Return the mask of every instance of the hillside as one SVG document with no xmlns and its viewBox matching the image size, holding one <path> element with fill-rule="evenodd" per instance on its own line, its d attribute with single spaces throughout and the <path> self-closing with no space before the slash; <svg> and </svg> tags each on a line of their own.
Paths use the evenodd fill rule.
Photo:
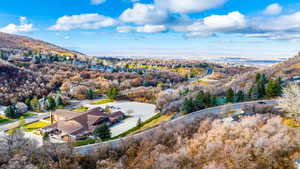
<svg viewBox="0 0 300 169">
<path fill-rule="evenodd" d="M 8 105 L 11 102 L 16 102 L 16 100 L 21 100 L 33 95 L 33 94 L 36 95 L 41 96 L 48 93 L 50 89 L 51 88 L 47 87 L 47 83 L 49 82 L 47 78 L 31 71 L 21 68 L 19 68 L 11 64 L 0 59 L 0 79 L 1 83 L 0 90 L 0 104 Z"/>
<path fill-rule="evenodd" d="M 26 51 L 33 51 L 40 52 L 48 54 L 48 53 L 61 55 L 62 56 L 68 56 L 72 57 L 76 55 L 80 58 L 84 58 L 85 56 L 84 54 L 77 52 L 65 49 L 61 47 L 45 42 L 40 40 L 36 40 L 28 37 L 10 34 L 0 32 L 0 50 L 9 51 L 13 51 L 17 53 L 22 53 Z"/>
<path fill-rule="evenodd" d="M 263 69 L 259 69 L 255 71 L 249 72 L 243 74 L 239 74 L 232 77 L 230 81 L 223 86 L 223 87 L 228 88 L 232 88 L 236 90 L 248 90 L 253 83 L 255 79 L 256 74 L 259 73 L 267 75 L 267 77 L 272 78 L 274 79 L 279 77 L 284 78 L 290 78 L 294 76 L 299 76 L 300 74 L 300 56 L 296 56 L 294 57 L 289 59 L 285 61 L 279 63 L 267 68 Z"/>
</svg>

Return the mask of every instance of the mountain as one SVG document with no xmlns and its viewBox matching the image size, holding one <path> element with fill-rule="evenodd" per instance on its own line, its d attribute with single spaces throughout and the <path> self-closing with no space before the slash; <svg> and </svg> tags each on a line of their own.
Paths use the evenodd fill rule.
<svg viewBox="0 0 300 169">
<path fill-rule="evenodd" d="M 30 51 L 37 52 L 39 52 L 49 54 L 57 54 L 61 56 L 67 56 L 72 57 L 76 56 L 80 58 L 85 58 L 86 56 L 87 55 L 78 52 L 69 50 L 40 40 L 36 40 L 28 37 L 17 35 L 9 34 L 0 32 L 0 50 L 9 51 L 14 51 L 14 53 L 22 53 Z"/>
</svg>

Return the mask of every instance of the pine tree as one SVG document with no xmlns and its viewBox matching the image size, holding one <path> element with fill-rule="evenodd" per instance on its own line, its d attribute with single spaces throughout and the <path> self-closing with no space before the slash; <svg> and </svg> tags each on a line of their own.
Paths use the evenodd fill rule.
<svg viewBox="0 0 300 169">
<path fill-rule="evenodd" d="M 91 100 L 92 99 L 94 99 L 94 93 L 92 89 L 88 89 L 87 92 L 87 98 Z"/>
<path fill-rule="evenodd" d="M 52 97 L 48 97 L 47 100 L 46 105 L 46 109 L 49 110 L 54 110 L 56 107 L 55 101 Z"/>
<path fill-rule="evenodd" d="M 31 102 L 31 106 L 34 111 L 41 111 L 41 109 L 39 101 L 37 97 L 36 96 L 31 100 L 30 104 Z"/>
<path fill-rule="evenodd" d="M 237 93 L 237 102 L 243 102 L 245 99 L 245 95 L 244 95 L 243 91 L 239 90 Z"/>
<path fill-rule="evenodd" d="M 233 103 L 234 101 L 234 92 L 232 88 L 231 88 L 227 90 L 226 93 L 226 99 L 227 103 Z"/>
<path fill-rule="evenodd" d="M 266 95 L 265 90 L 265 82 L 264 84 L 263 80 L 259 80 L 257 84 L 258 90 L 258 98 L 262 98 Z"/>
<path fill-rule="evenodd" d="M 183 103 L 181 108 L 181 112 L 185 113 L 189 113 L 193 112 L 193 106 L 194 108 L 193 100 L 192 99 L 188 99 L 186 98 Z"/>
<path fill-rule="evenodd" d="M 194 103 L 195 109 L 200 110 L 204 108 L 205 107 L 204 104 L 204 94 L 201 90 L 201 92 L 199 92 L 194 101 Z"/>
<path fill-rule="evenodd" d="M 210 92 L 206 92 L 204 95 L 204 101 L 205 107 L 210 107 L 212 105 L 211 102 L 211 96 Z"/>
<path fill-rule="evenodd" d="M 250 98 L 254 100 L 258 99 L 259 97 L 259 89 L 256 83 L 255 86 L 254 84 L 251 90 Z"/>
<path fill-rule="evenodd" d="M 135 125 L 139 128 L 143 127 L 142 126 L 142 122 L 141 118 L 138 118 L 137 125 Z"/>
<path fill-rule="evenodd" d="M 276 96 L 276 86 L 274 81 L 273 80 L 269 80 L 268 85 L 267 83 L 266 93 L 268 97 L 272 97 Z"/>
<path fill-rule="evenodd" d="M 59 96 L 58 95 L 55 99 L 55 102 L 56 106 L 62 106 L 63 104 L 62 98 Z"/>
<path fill-rule="evenodd" d="M 93 130 L 93 135 L 97 138 L 101 138 L 99 139 L 104 140 L 111 138 L 111 132 L 109 127 L 105 124 L 101 125 L 95 128 L 94 132 Z"/>
</svg>

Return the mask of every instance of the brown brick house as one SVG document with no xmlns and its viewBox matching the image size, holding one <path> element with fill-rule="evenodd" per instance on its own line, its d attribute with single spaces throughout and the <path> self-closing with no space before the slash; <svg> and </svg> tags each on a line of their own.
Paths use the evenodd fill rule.
<svg viewBox="0 0 300 169">
<path fill-rule="evenodd" d="M 42 128 L 41 131 L 43 133 L 48 132 L 51 136 L 67 141 L 72 141 L 85 138 L 90 135 L 91 135 L 94 130 L 98 125 L 102 124 L 111 125 L 118 122 L 124 118 L 124 113 L 119 111 L 114 113 L 110 114 L 105 113 L 103 109 L 99 107 L 100 108 L 95 108 L 83 113 L 81 112 L 77 112 L 66 110 L 57 110 L 51 115 L 54 122 L 52 125 Z"/>
</svg>

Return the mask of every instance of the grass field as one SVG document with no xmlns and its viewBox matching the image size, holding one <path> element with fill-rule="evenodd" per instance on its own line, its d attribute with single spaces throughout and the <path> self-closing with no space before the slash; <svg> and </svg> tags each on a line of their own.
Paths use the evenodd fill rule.
<svg viewBox="0 0 300 169">
<path fill-rule="evenodd" d="M 98 105 L 107 103 L 114 102 L 114 100 L 112 99 L 101 99 L 103 100 L 94 101 L 89 104 L 95 105 Z"/>
<path fill-rule="evenodd" d="M 15 121 L 14 119 L 11 119 L 4 116 L 0 115 L 0 123 L 7 123 Z"/>
<path fill-rule="evenodd" d="M 72 111 L 79 112 L 84 112 L 88 111 L 88 108 L 83 106 L 78 108 L 77 108 Z"/>
<path fill-rule="evenodd" d="M 146 124 L 142 127 L 136 131 L 131 134 L 134 134 L 140 132 L 147 129 L 155 127 L 159 125 L 164 122 L 168 121 L 175 115 L 173 114 L 166 114 L 168 115 L 163 115 L 158 118 L 153 120 L 150 122 Z"/>
<path fill-rule="evenodd" d="M 50 123 L 42 121 L 39 121 L 37 122 L 25 125 L 24 128 L 25 131 L 28 132 L 32 132 L 40 128 L 46 127 L 46 126 L 50 125 Z"/>
</svg>

